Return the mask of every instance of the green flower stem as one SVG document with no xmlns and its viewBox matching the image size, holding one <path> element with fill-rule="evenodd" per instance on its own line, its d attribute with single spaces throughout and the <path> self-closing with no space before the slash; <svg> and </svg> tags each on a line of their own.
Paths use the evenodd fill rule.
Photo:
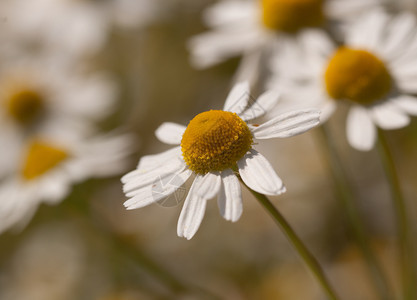
<svg viewBox="0 0 417 300">
<path fill-rule="evenodd" d="M 404 297 L 402 298 L 409 300 L 413 300 L 417 299 L 416 286 L 417 286 L 415 270 L 415 260 L 412 240 L 410 238 L 409 224 L 406 205 L 404 197 L 402 193 L 400 184 L 397 172 L 391 151 L 383 131 L 378 128 L 378 148 L 384 169 L 389 182 L 397 221 L 397 227 L 400 246 L 400 258 L 402 270 Z"/>
<path fill-rule="evenodd" d="M 380 298 L 388 300 L 393 299 L 393 294 L 386 278 L 383 272 L 379 262 L 374 254 L 370 245 L 368 236 L 365 230 L 365 226 L 360 215 L 359 209 L 355 204 L 355 197 L 352 192 L 352 188 L 350 187 L 348 177 L 342 165 L 341 161 L 331 137 L 328 132 L 328 129 L 325 124 L 316 129 L 320 136 L 322 149 L 324 160 L 327 161 L 328 168 L 332 174 L 332 178 L 338 195 L 337 199 L 339 200 L 348 219 L 351 230 L 358 246 L 363 256 Z"/>
<path fill-rule="evenodd" d="M 327 295 L 329 299 L 336 300 L 338 299 L 335 292 L 328 281 L 321 267 L 318 262 L 315 258 L 310 252 L 286 220 L 277 209 L 270 201 L 266 196 L 250 189 L 241 179 L 242 184 L 246 186 L 251 193 L 253 194 L 263 207 L 268 211 L 275 221 L 280 227 L 288 239 L 297 251 L 308 267 L 319 282 L 321 286 Z"/>
</svg>

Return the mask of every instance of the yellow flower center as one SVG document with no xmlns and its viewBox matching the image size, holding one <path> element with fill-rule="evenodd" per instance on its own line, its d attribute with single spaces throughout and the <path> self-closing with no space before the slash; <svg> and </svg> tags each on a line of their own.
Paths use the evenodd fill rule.
<svg viewBox="0 0 417 300">
<path fill-rule="evenodd" d="M 340 47 L 329 61 L 325 74 L 325 82 L 327 91 L 330 96 L 335 99 L 346 99 L 363 104 L 369 104 L 384 97 L 390 92 L 393 83 L 389 72 L 385 64 L 381 60 L 371 53 L 363 50 L 357 50 L 344 47 Z"/>
<path fill-rule="evenodd" d="M 68 158 L 68 153 L 64 150 L 60 148 L 43 141 L 39 140 L 35 140 L 30 143 L 28 151 L 26 155 L 25 161 L 22 172 L 23 177 L 27 180 L 31 180 L 36 178 L 44 174 L 52 169 L 63 161 Z"/>
<path fill-rule="evenodd" d="M 304 28 L 320 26 L 324 22 L 323 7 L 323 0 L 260 0 L 262 3 L 262 19 L 265 26 L 271 29 L 281 31 L 292 33 Z"/>
<path fill-rule="evenodd" d="M 181 146 L 184 160 L 190 169 L 196 173 L 200 174 L 204 174 L 211 171 L 220 171 L 234 167 L 237 161 L 244 156 L 247 151 L 251 149 L 252 141 L 252 135 L 247 125 L 237 114 L 229 112 L 216 110 L 212 110 L 199 114 L 191 120 L 182 137 Z"/>
<path fill-rule="evenodd" d="M 10 116 L 17 122 L 22 125 L 26 125 L 36 120 L 44 109 L 44 101 L 42 97 L 38 92 L 31 90 L 27 90 L 23 89 L 12 93 L 10 95 L 6 101 L 6 106 Z"/>
</svg>

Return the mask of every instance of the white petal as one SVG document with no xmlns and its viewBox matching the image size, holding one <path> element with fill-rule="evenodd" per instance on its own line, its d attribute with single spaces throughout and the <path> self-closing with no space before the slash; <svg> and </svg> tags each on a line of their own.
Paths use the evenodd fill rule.
<svg viewBox="0 0 417 300">
<path fill-rule="evenodd" d="M 227 220 L 235 222 L 239 219 L 243 211 L 242 198 L 240 184 L 238 179 L 231 169 L 226 170 L 222 171 L 221 176 L 222 180 L 222 184 L 220 190 L 218 198 L 218 205 L 220 210 L 220 214 Z"/>
<path fill-rule="evenodd" d="M 252 127 L 252 133 L 256 139 L 282 138 L 289 137 L 302 133 L 318 125 L 320 121 L 320 111 L 316 109 L 306 109 L 304 110 L 293 111 L 283 114 L 279 115 L 258 127 Z"/>
<path fill-rule="evenodd" d="M 243 158 L 238 161 L 238 166 L 240 175 L 243 181 L 253 190 L 266 195 L 277 195 L 281 194 L 286 191 L 282 181 L 278 176 L 274 170 L 269 162 L 260 153 L 253 149 L 251 149 Z"/>
<path fill-rule="evenodd" d="M 373 107 L 371 112 L 375 123 L 381 128 L 386 130 L 395 129 L 401 128 L 406 126 L 409 124 L 410 120 L 409 116 L 403 112 L 391 102 L 387 102 L 377 106 Z"/>
<path fill-rule="evenodd" d="M 374 124 L 372 121 L 368 111 L 364 108 L 359 106 L 355 106 L 350 109 L 347 119 L 347 138 L 350 145 L 356 149 L 363 151 L 367 151 L 371 150 L 374 145 L 376 138 L 376 129 Z"/>
<path fill-rule="evenodd" d="M 137 169 L 141 169 L 145 170 L 148 169 L 152 169 L 163 164 L 168 161 L 174 159 L 178 157 L 181 157 L 181 147 L 175 147 L 161 153 L 157 154 L 143 156 L 140 160 L 138 164 Z"/>
<path fill-rule="evenodd" d="M 182 136 L 186 128 L 185 126 L 179 124 L 168 122 L 166 122 L 161 125 L 158 128 L 155 133 L 156 137 L 162 142 L 169 144 L 179 145 L 181 142 Z"/>
<path fill-rule="evenodd" d="M 392 100 L 392 103 L 396 105 L 398 107 L 403 111 L 411 115 L 416 116 L 417 116 L 417 97 L 408 95 L 402 95 L 397 98 Z"/>
<path fill-rule="evenodd" d="M 201 181 L 203 177 L 198 175 L 194 181 L 191 187 L 183 206 L 179 219 L 177 227 L 177 233 L 179 237 L 184 237 L 188 240 L 192 238 L 197 231 L 203 219 L 206 207 L 207 200 L 200 197 L 197 192 Z"/>
<path fill-rule="evenodd" d="M 233 77 L 232 82 L 237 83 L 237 82 L 248 81 L 251 87 L 255 85 L 259 77 L 261 64 L 262 55 L 262 51 L 261 47 L 256 49 L 251 49 L 243 54 L 238 67 Z"/>
<path fill-rule="evenodd" d="M 149 171 L 136 170 L 128 174 L 129 178 L 128 179 L 124 178 L 123 192 L 127 193 L 148 185 L 152 185 L 157 179 L 161 177 L 168 176 L 171 174 L 177 174 L 181 172 L 185 169 L 186 165 L 181 158 L 177 158 L 170 161 Z"/>
<path fill-rule="evenodd" d="M 244 121 L 246 121 L 254 119 L 260 117 L 264 115 L 274 107 L 277 103 L 280 96 L 279 92 L 275 90 L 269 90 L 261 95 L 249 108 L 239 115 Z"/>
<path fill-rule="evenodd" d="M 151 186 L 147 186 L 141 189 L 136 190 L 131 194 L 126 196 L 133 197 L 127 201 L 123 204 L 128 210 L 140 208 L 144 207 L 153 203 L 161 200 L 169 196 L 178 190 L 188 179 L 192 173 L 189 169 L 177 174 L 169 174 L 169 177 L 159 178 L 159 182 Z"/>
<path fill-rule="evenodd" d="M 249 26 L 243 27 L 242 26 L 236 30 L 221 30 L 208 32 L 192 37 L 188 42 L 188 47 L 191 53 L 191 62 L 194 67 L 199 68 L 206 68 L 226 60 L 231 57 L 240 55 L 255 48 L 260 44 L 263 43 L 263 37 L 256 26 L 251 29 Z"/>
<path fill-rule="evenodd" d="M 221 177 L 219 173 L 220 172 L 210 172 L 206 174 L 205 174 L 202 179 L 200 183 L 199 181 L 199 186 L 196 186 L 196 192 L 200 198 L 208 200 L 212 198 L 217 195 L 219 191 L 221 183 Z"/>
<path fill-rule="evenodd" d="M 221 1 L 207 8 L 203 14 L 203 19 L 206 24 L 210 27 L 221 27 L 229 25 L 242 24 L 242 22 L 249 20 L 254 17 L 256 11 L 257 5 L 251 1 Z"/>
<path fill-rule="evenodd" d="M 398 56 L 406 47 L 409 43 L 415 32 L 415 24 L 416 24 L 414 16 L 410 13 L 403 13 L 396 16 L 387 27 L 388 33 L 382 49 L 386 57 L 390 58 L 394 58 Z"/>
<path fill-rule="evenodd" d="M 29 188 L 13 179 L 5 181 L 0 186 L 0 233 L 14 227 L 23 228 L 30 220 L 37 209 L 39 203 L 38 195 Z"/>
<path fill-rule="evenodd" d="M 412 94 L 417 94 L 417 86 L 416 81 L 417 75 L 415 78 L 411 78 L 403 77 L 397 82 L 398 88 L 403 92 L 409 93 Z"/>
<path fill-rule="evenodd" d="M 235 113 L 239 114 L 244 111 L 248 104 L 248 102 L 250 98 L 250 87 L 249 83 L 247 81 L 239 83 L 238 83 L 233 87 L 228 96 L 225 102 L 223 110 L 228 111 L 235 112 Z"/>
</svg>

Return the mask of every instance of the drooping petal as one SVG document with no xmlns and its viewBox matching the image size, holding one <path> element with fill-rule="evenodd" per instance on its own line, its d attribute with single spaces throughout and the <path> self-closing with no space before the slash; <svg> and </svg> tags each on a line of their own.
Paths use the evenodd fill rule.
<svg viewBox="0 0 417 300">
<path fill-rule="evenodd" d="M 169 177 L 160 177 L 157 182 L 153 185 L 146 186 L 142 188 L 127 194 L 128 197 L 133 197 L 128 200 L 124 202 L 124 206 L 129 210 L 145 207 L 146 206 L 161 200 L 171 195 L 177 191 L 188 179 L 193 172 L 187 169 L 177 174 L 169 174 Z"/>
<path fill-rule="evenodd" d="M 201 184 L 203 177 L 204 176 L 198 175 L 195 179 L 191 187 L 183 206 L 178 222 L 177 229 L 177 233 L 179 237 L 184 237 L 188 240 L 192 238 L 197 231 L 203 219 L 206 207 L 207 200 L 200 197 L 197 192 Z"/>
<path fill-rule="evenodd" d="M 251 120 L 260 117 L 264 115 L 274 107 L 278 101 L 280 94 L 278 91 L 274 90 L 269 90 L 261 95 L 251 106 L 242 113 L 239 116 L 245 121 Z"/>
<path fill-rule="evenodd" d="M 196 192 L 198 195 L 200 197 L 207 200 L 212 198 L 217 195 L 219 191 L 221 183 L 221 177 L 219 173 L 220 172 L 210 172 L 206 174 L 205 174 L 202 179 L 198 189 Z"/>
<path fill-rule="evenodd" d="M 408 95 L 402 95 L 392 100 L 392 103 L 398 107 L 403 111 L 411 115 L 416 116 L 417 116 L 417 97 Z"/>
<path fill-rule="evenodd" d="M 155 132 L 156 137 L 162 142 L 168 144 L 179 145 L 181 142 L 182 136 L 186 128 L 185 126 L 178 124 L 169 122 L 165 122 L 159 126 Z"/>
<path fill-rule="evenodd" d="M 251 149 L 243 158 L 238 161 L 238 166 L 240 175 L 243 181 L 253 190 L 266 195 L 278 195 L 284 193 L 286 189 L 282 181 L 278 176 L 269 162 L 260 153 L 253 149 Z"/>
<path fill-rule="evenodd" d="M 282 138 L 289 137 L 300 134 L 318 125 L 320 121 L 320 111 L 316 109 L 306 109 L 304 110 L 292 111 L 278 116 L 261 125 L 258 127 L 252 128 L 252 133 L 256 139 Z"/>
<path fill-rule="evenodd" d="M 220 213 L 225 219 L 230 221 L 235 222 L 239 219 L 243 211 L 242 198 L 240 184 L 238 179 L 231 169 L 226 170 L 222 171 L 221 176 L 222 180 L 222 184 L 220 190 L 218 198 L 218 204 Z"/>
<path fill-rule="evenodd" d="M 178 158 L 170 161 L 151 170 L 147 171 L 136 170 L 128 174 L 130 174 L 129 178 L 122 177 L 124 183 L 123 188 L 123 192 L 127 193 L 145 186 L 153 184 L 153 182 L 159 178 L 164 176 L 168 176 L 171 174 L 176 174 L 182 172 L 186 166 L 184 162 Z"/>
<path fill-rule="evenodd" d="M 250 98 L 250 87 L 249 83 L 246 81 L 244 82 L 238 83 L 233 87 L 228 96 L 225 102 L 223 110 L 228 111 L 234 112 L 238 114 L 242 113 L 247 106 Z"/>
<path fill-rule="evenodd" d="M 388 130 L 401 128 L 406 126 L 409 124 L 410 120 L 409 116 L 398 108 L 391 102 L 388 102 L 383 104 L 373 107 L 371 112 L 374 121 L 380 128 Z"/>
<path fill-rule="evenodd" d="M 362 151 L 367 151 L 371 150 L 374 145 L 376 138 L 376 129 L 374 124 L 372 121 L 368 111 L 364 108 L 360 106 L 355 106 L 350 109 L 347 119 L 346 132 L 347 130 L 347 138 L 350 145 L 356 149 Z"/>
<path fill-rule="evenodd" d="M 181 157 L 181 147 L 175 147 L 161 153 L 143 156 L 140 160 L 137 167 L 138 170 L 146 171 L 154 168 L 164 164 L 168 161 L 169 161 L 178 157 Z M 130 177 L 127 174 L 126 177 Z"/>
</svg>

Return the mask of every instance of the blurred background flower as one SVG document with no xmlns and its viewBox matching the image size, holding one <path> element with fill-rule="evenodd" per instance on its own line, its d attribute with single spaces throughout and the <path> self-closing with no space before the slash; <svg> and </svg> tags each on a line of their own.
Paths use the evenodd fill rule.
<svg viewBox="0 0 417 300">
<path fill-rule="evenodd" d="M 67 196 L 56 206 L 40 205 L 30 222 L 19 230 L 6 231 L 0 237 L 0 298 L 9 300 L 34 299 L 213 299 L 215 295 L 221 299 L 323 299 L 322 292 L 280 232 L 251 195 L 242 189 L 244 211 L 239 221 L 233 224 L 222 219 L 215 205 L 208 205 L 203 226 L 190 242 L 176 236 L 176 226 L 181 206 L 167 207 L 156 205 L 133 211 L 126 211 L 122 204 L 125 200 L 119 178 L 123 172 L 134 169 L 141 156 L 169 149 L 156 139 L 153 133 L 160 124 L 167 121 L 185 124 L 196 114 L 211 109 L 220 109 L 229 90 L 231 79 L 240 62 L 238 58 L 232 58 L 206 70 L 195 70 L 191 65 L 187 42 L 193 36 L 209 30 L 202 19 L 203 11 L 219 1 L 207 0 L 112 1 L 80 0 L 40 1 L 4 0 L 0 5 L 0 26 L 1 96 L 11 90 L 3 88 L 8 74 L 14 74 L 31 88 L 39 86 L 58 97 L 49 98 L 60 113 L 54 120 L 65 123 L 67 117 L 76 117 L 71 126 L 51 125 L 53 133 L 64 131 L 60 137 L 70 143 L 66 135 L 73 135 L 93 148 L 88 154 L 91 164 L 83 163 L 87 170 L 108 177 L 73 182 Z M 288 192 L 273 201 L 322 264 L 343 299 L 378 299 L 356 248 L 343 211 L 338 204 L 314 131 L 283 141 L 267 141 L 258 147 L 286 182 Z M 332 129 L 335 143 L 357 195 L 357 202 L 375 251 L 378 255 L 394 289 L 399 294 L 398 248 L 388 188 L 374 149 L 362 154 L 348 146 L 344 133 L 345 107 L 341 107 L 328 122 Z M 416 223 L 417 120 L 412 118 L 409 127 L 388 132 L 387 136 L 392 145 L 411 220 Z M 19 159 L 23 144 L 12 142 L 18 136 L 26 141 L 27 132 L 19 136 L 14 121 L 6 117 L 7 107 L 0 101 L 0 164 L 9 168 L 1 168 L 1 185 L 6 184 L 14 170 L 22 168 L 10 156 Z M 118 163 L 112 152 L 120 155 L 123 145 L 105 138 L 131 131 L 135 137 L 135 145 L 129 148 L 134 154 Z M 402 5 L 397 1 L 385 1 L 390 13 L 400 10 L 415 13 L 416 5 Z M 114 164 L 126 170 L 111 168 L 114 172 L 100 173 Z M 2 197 L 0 203 L 5 203 L 10 199 Z"/>
</svg>

